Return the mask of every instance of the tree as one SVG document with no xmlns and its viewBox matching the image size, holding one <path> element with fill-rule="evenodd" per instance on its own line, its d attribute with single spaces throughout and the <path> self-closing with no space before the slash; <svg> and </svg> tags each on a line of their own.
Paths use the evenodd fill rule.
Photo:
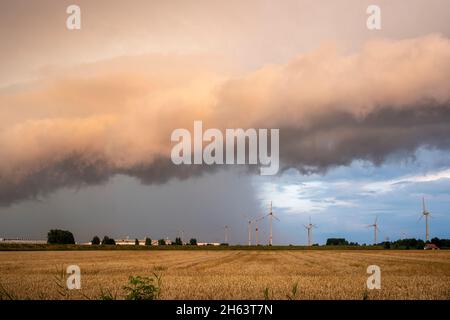
<svg viewBox="0 0 450 320">
<path fill-rule="evenodd" d="M 178 245 L 182 245 L 183 244 L 181 240 L 182 239 L 178 237 L 175 239 L 175 243 L 173 244 Z"/>
<path fill-rule="evenodd" d="M 139 241 L 136 237 L 135 241 L 135 245 L 137 245 L 138 247 L 139 243 Z"/>
<path fill-rule="evenodd" d="M 450 239 L 440 239 L 436 237 L 431 239 L 431 243 L 432 243 L 439 247 L 440 248 L 450 248 Z"/>
<path fill-rule="evenodd" d="M 109 236 L 104 236 L 104 237 L 101 243 L 103 245 L 116 245 L 116 244 L 114 239 L 107 237 Z"/>
<path fill-rule="evenodd" d="M 191 246 L 192 245 L 197 245 L 197 240 L 195 238 L 191 238 L 189 242 Z"/>
<path fill-rule="evenodd" d="M 151 246 L 152 244 L 152 240 L 148 237 L 146 238 L 145 239 L 145 245 L 147 246 Z"/>
<path fill-rule="evenodd" d="M 107 245 L 109 243 L 110 239 L 109 237 L 105 235 L 102 241 L 101 242 L 102 245 Z"/>
<path fill-rule="evenodd" d="M 91 242 L 92 245 L 99 245 L 101 241 L 99 237 L 98 236 L 94 236 Z"/>
<path fill-rule="evenodd" d="M 325 245 L 330 246 L 337 245 L 335 246 L 342 245 L 348 245 L 348 241 L 347 241 L 343 238 L 328 238 Z"/>
<path fill-rule="evenodd" d="M 423 240 L 419 239 L 412 238 L 410 239 L 401 239 L 394 242 L 392 244 L 395 248 L 402 249 L 423 249 L 425 243 Z"/>
<path fill-rule="evenodd" d="M 166 243 L 164 239 L 159 239 L 158 241 L 158 245 L 166 245 Z"/>
<path fill-rule="evenodd" d="M 47 242 L 50 244 L 75 244 L 75 242 L 73 234 L 69 231 L 56 229 L 53 229 L 48 232 L 47 238 Z"/>
</svg>

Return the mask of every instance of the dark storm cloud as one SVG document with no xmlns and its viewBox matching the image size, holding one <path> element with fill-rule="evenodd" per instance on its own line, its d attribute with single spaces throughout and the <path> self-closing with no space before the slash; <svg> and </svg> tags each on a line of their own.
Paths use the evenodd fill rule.
<svg viewBox="0 0 450 320">
<path fill-rule="evenodd" d="M 24 199 L 37 199 L 63 187 L 71 187 L 80 188 L 87 185 L 95 184 L 99 184 L 107 182 L 112 173 L 111 167 L 109 168 L 104 160 L 99 159 L 95 159 L 91 156 L 87 159 L 86 155 L 71 155 L 59 162 L 48 165 L 44 164 L 37 170 L 17 181 L 12 181 L 0 175 L 0 205 L 8 205 Z"/>
<path fill-rule="evenodd" d="M 185 179 L 217 168 L 208 166 L 174 166 L 169 159 L 171 149 L 170 134 L 174 128 L 192 129 L 193 120 L 202 120 L 206 128 L 280 128 L 280 161 L 283 168 L 295 167 L 303 171 L 322 171 L 337 165 L 346 165 L 359 158 L 379 164 L 389 155 L 410 156 L 420 145 L 449 150 L 450 125 L 450 42 L 437 34 L 424 37 L 398 41 L 383 40 L 369 42 L 358 54 L 346 55 L 326 47 L 297 57 L 283 65 L 271 65 L 238 77 L 224 77 L 202 56 L 147 56 L 119 58 L 96 63 L 30 84 L 13 92 L 6 90 L 0 91 L 0 205 L 7 205 L 24 199 L 35 198 L 61 188 L 103 183 L 115 174 L 125 174 L 137 177 L 145 184 L 164 183 L 172 178 Z"/>
<path fill-rule="evenodd" d="M 124 170 L 111 167 L 104 159 L 96 159 L 91 155 L 72 155 L 60 161 L 48 166 L 41 166 L 41 168 L 32 174 L 26 176 L 15 184 L 4 179 L 0 176 L 0 205 L 8 205 L 26 199 L 33 199 L 38 200 L 42 197 L 63 187 L 76 188 L 82 188 L 83 186 L 104 184 L 112 177 L 118 174 L 122 174 L 134 177 L 144 184 L 163 184 L 174 178 L 181 180 L 185 180 L 194 176 L 200 176 L 205 173 L 217 171 L 218 167 L 206 166 L 177 166 L 173 164 L 169 158 L 158 158 L 150 165 L 140 165 Z"/>
<path fill-rule="evenodd" d="M 313 121 L 314 125 L 307 130 L 288 127 L 280 129 L 280 158 L 283 169 L 296 168 L 304 173 L 321 172 L 338 165 L 348 165 L 356 159 L 367 160 L 378 165 L 384 162 L 387 156 L 412 157 L 417 149 L 422 146 L 445 150 L 450 150 L 450 103 L 440 104 L 426 102 L 404 110 L 397 110 L 387 107 L 378 109 L 361 120 L 348 113 L 334 113 Z M 123 174 L 135 177 L 144 184 L 162 184 L 173 178 L 181 180 L 215 171 L 219 167 L 202 165 L 180 166 L 174 165 L 169 158 L 158 158 L 150 165 L 139 165 L 126 169 L 112 168 L 104 158 L 84 155 L 72 155 L 51 166 L 43 166 L 35 173 L 27 176 L 16 185 L 0 183 L 0 204 L 5 205 L 28 198 L 37 199 L 62 187 L 73 187 L 78 188 L 88 185 L 106 183 L 114 174 Z M 257 171 L 252 166 L 249 171 Z"/>
<path fill-rule="evenodd" d="M 287 127 L 280 130 L 280 155 L 282 166 L 286 169 L 294 167 L 305 173 L 319 172 L 338 165 L 348 165 L 355 159 L 367 160 L 377 165 L 383 163 L 388 156 L 412 157 L 417 149 L 421 146 L 446 150 L 450 150 L 450 103 L 439 104 L 432 101 L 428 101 L 403 109 L 398 109 L 387 107 L 380 108 L 360 119 L 349 113 L 331 113 L 311 120 L 312 125 L 308 129 Z"/>
</svg>

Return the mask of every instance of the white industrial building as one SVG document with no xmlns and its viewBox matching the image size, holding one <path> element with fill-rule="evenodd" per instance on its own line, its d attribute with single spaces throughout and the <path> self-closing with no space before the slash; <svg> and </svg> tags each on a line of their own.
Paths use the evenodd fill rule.
<svg viewBox="0 0 450 320">
<path fill-rule="evenodd" d="M 129 239 L 131 238 L 127 236 L 125 239 L 115 239 L 116 246 L 117 245 L 135 245 L 135 239 Z M 152 239 L 151 242 L 152 246 L 158 246 L 158 240 L 156 239 Z M 167 239 L 164 239 L 166 245 L 170 245 L 172 244 L 172 240 L 169 239 L 169 238 L 165 238 Z M 138 239 L 139 243 L 139 245 L 145 245 L 145 239 Z"/>
<path fill-rule="evenodd" d="M 220 246 L 220 243 L 214 242 L 198 242 L 197 245 L 200 246 Z"/>
<path fill-rule="evenodd" d="M 124 239 L 115 239 L 116 245 L 135 245 L 135 239 L 131 239 L 128 237 Z M 198 241 L 197 246 L 220 246 L 220 243 L 216 242 L 199 242 Z M 153 247 L 154 246 L 158 246 L 159 244 L 159 240 L 157 239 L 152 239 L 151 243 Z M 172 245 L 173 241 L 166 237 L 164 240 L 166 245 Z M 141 240 L 139 240 L 139 245 L 145 245 L 145 239 Z"/>
<path fill-rule="evenodd" d="M 45 240 L 35 240 L 31 239 L 13 238 L 15 239 L 0 238 L 0 245 L 1 243 L 10 244 L 45 244 L 48 242 Z"/>
<path fill-rule="evenodd" d="M 125 239 L 115 239 L 116 246 L 117 245 L 135 245 L 135 239 L 129 239 L 128 237 Z M 139 245 L 145 245 L 145 239 L 143 240 L 138 239 L 139 243 Z"/>
</svg>

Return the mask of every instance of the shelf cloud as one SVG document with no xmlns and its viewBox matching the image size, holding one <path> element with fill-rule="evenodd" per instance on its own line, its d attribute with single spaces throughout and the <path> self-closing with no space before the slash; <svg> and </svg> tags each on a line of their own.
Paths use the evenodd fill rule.
<svg viewBox="0 0 450 320">
<path fill-rule="evenodd" d="M 136 177 L 144 183 L 164 183 L 172 178 L 186 179 L 217 168 L 209 166 L 174 166 L 170 159 L 170 133 L 177 128 L 192 129 L 193 120 L 202 120 L 205 127 L 218 128 L 280 128 L 280 163 L 283 168 L 298 168 L 302 173 L 323 172 L 334 166 L 350 164 L 353 160 L 362 159 L 379 164 L 392 155 L 407 157 L 420 147 L 450 150 L 450 41 L 439 34 L 403 40 L 373 40 L 366 43 L 358 52 L 349 54 L 327 44 L 311 52 L 298 55 L 285 64 L 271 64 L 251 72 L 227 72 L 222 59 L 199 55 L 148 55 L 120 57 L 50 72 L 33 81 L 3 88 L 0 93 L 0 205 L 7 205 L 27 199 L 33 199 L 61 188 L 103 183 L 117 173 Z"/>
</svg>

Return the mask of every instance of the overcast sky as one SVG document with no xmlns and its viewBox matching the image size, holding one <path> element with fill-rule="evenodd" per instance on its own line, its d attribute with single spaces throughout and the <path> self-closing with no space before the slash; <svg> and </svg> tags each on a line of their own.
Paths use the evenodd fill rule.
<svg viewBox="0 0 450 320">
<path fill-rule="evenodd" d="M 313 230 L 314 242 L 322 243 L 329 237 L 344 237 L 348 240 L 369 243 L 373 240 L 372 231 L 366 227 L 378 216 L 381 238 L 424 237 L 424 221 L 419 221 L 423 196 L 433 216 L 430 222 L 431 236 L 450 237 L 450 3 L 446 1 L 349 1 L 76 1 L 81 9 L 82 29 L 71 31 L 66 29 L 66 8 L 72 1 L 17 1 L 0 2 L 0 237 L 44 238 L 50 228 L 70 229 L 79 242 L 89 241 L 93 236 L 173 238 L 183 229 L 185 238 L 195 237 L 202 241 L 223 241 L 225 224 L 231 227 L 231 243 L 247 243 L 246 218 L 266 214 L 270 200 L 280 221 L 274 222 L 274 243 L 307 243 L 304 226 L 310 218 L 319 227 Z M 197 167 L 175 168 L 170 161 L 170 134 L 174 128 L 192 128 L 193 120 L 203 120 L 209 128 L 279 128 L 281 172 L 275 177 L 263 177 L 244 167 L 218 168 Z M 366 8 L 370 3 L 381 6 L 382 30 L 371 31 L 366 28 Z M 267 242 L 269 225 L 263 220 L 260 225 L 260 241 Z"/>
</svg>

